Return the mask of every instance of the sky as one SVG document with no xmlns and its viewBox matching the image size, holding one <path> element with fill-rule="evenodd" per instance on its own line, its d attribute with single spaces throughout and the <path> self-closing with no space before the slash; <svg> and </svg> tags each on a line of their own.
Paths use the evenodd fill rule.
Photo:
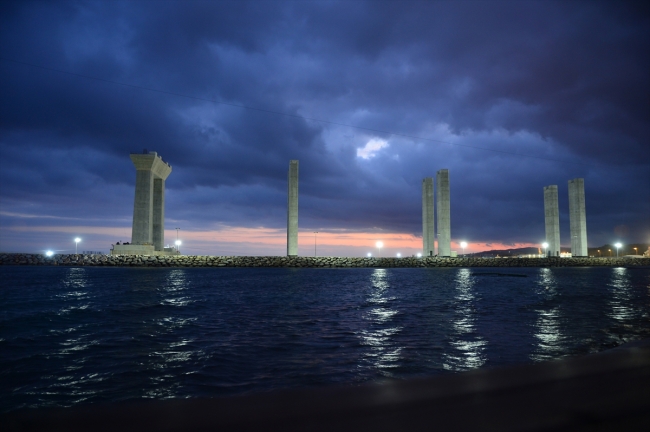
<svg viewBox="0 0 650 432">
<path fill-rule="evenodd" d="M 460 250 L 459 241 L 468 241 L 466 252 L 540 245 L 545 240 L 543 186 L 558 185 L 562 246 L 569 246 L 568 180 L 584 177 L 589 246 L 650 241 L 650 9 L 643 2 L 549 1 L 159 1 L 0 1 L 0 252 L 75 253 L 74 237 L 80 237 L 79 251 L 108 251 L 112 242 L 130 241 L 136 171 L 128 154 L 155 150 L 173 169 L 166 182 L 165 243 L 182 240 L 181 253 L 204 255 L 286 255 L 287 175 L 290 160 L 299 159 L 299 255 L 349 256 L 414 254 L 422 249 L 421 183 L 442 168 L 450 172 L 452 250 Z M 373 247 L 378 239 L 384 242 L 383 251 Z"/>
</svg>

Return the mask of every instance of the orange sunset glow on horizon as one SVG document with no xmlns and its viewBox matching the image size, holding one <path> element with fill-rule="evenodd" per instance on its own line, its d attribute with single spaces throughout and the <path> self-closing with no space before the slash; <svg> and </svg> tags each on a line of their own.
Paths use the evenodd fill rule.
<svg viewBox="0 0 650 432">
<path fill-rule="evenodd" d="M 409 233 L 381 232 L 354 232 L 346 230 L 324 230 L 320 231 L 300 230 L 298 238 L 299 256 L 366 256 L 370 253 L 374 256 L 410 256 L 422 252 L 422 238 Z M 182 253 L 190 255 L 286 255 L 286 230 L 261 227 L 256 228 L 236 227 L 223 227 L 213 230 L 188 230 L 180 229 L 178 235 L 182 242 Z M 76 226 L 17 226 L 9 229 L 17 235 L 45 233 L 55 234 L 62 239 L 63 247 L 72 248 L 66 237 L 83 236 L 83 250 L 108 250 L 112 243 L 130 241 L 132 227 Z M 473 242 L 467 239 L 452 239 L 452 249 L 462 254 L 461 241 L 468 241 L 464 253 L 474 253 L 483 251 L 529 247 L 539 247 L 539 244 L 527 243 L 506 244 L 498 242 Z M 165 232 L 165 243 L 173 244 L 177 235 L 177 230 L 168 228 Z M 376 247 L 376 241 L 384 242 L 380 251 Z M 42 245 L 42 248 L 56 248 L 56 245 Z M 29 242 L 32 246 L 40 247 Z M 57 249 L 63 251 L 67 249 Z"/>
</svg>

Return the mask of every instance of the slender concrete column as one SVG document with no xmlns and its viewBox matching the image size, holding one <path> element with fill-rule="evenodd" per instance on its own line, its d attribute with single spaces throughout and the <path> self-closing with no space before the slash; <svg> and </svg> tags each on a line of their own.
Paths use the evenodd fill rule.
<svg viewBox="0 0 650 432">
<path fill-rule="evenodd" d="M 559 216 L 558 193 L 557 185 L 551 185 L 544 188 L 544 200 L 545 222 L 545 228 L 546 242 L 548 243 L 547 256 L 556 257 L 560 257 L 560 235 Z"/>
<path fill-rule="evenodd" d="M 435 244 L 434 215 L 434 204 L 433 199 L 434 195 L 433 188 L 433 178 L 429 177 L 422 180 L 422 213 L 423 233 L 422 231 L 423 239 L 423 256 L 433 256 Z"/>
<path fill-rule="evenodd" d="M 288 180 L 288 207 L 287 230 L 287 256 L 297 256 L 298 252 L 298 188 L 299 166 L 299 160 L 291 160 L 289 165 Z"/>
<path fill-rule="evenodd" d="M 577 178 L 568 181 L 569 191 L 569 209 L 570 219 L 571 251 L 573 257 L 586 257 L 588 254 L 586 220 L 585 198 L 584 189 L 584 178 Z"/>
<path fill-rule="evenodd" d="M 442 257 L 451 257 L 451 240 L 450 217 L 450 199 L 449 176 L 449 169 L 442 169 L 437 172 L 436 184 L 437 200 L 436 212 L 437 210 L 438 244 L 438 255 Z"/>
<path fill-rule="evenodd" d="M 136 184 L 131 244 L 140 245 L 154 245 L 156 250 L 163 250 L 164 236 L 164 182 L 171 172 L 171 166 L 163 161 L 155 151 L 141 154 L 131 154 L 130 157 L 136 168 Z"/>
</svg>

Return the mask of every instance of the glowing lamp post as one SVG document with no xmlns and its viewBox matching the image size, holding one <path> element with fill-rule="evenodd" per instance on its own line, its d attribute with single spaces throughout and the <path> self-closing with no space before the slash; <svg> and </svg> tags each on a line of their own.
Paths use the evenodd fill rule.
<svg viewBox="0 0 650 432">
<path fill-rule="evenodd" d="M 548 257 L 547 250 L 547 249 L 549 246 L 550 245 L 546 242 L 545 241 L 542 245 L 542 247 L 543 247 L 545 251 L 544 253 L 546 257 Z"/>
<path fill-rule="evenodd" d="M 463 252 L 463 256 L 465 256 L 465 249 L 467 246 L 468 245 L 467 242 L 463 241 L 460 244 L 461 247 Z"/>
<path fill-rule="evenodd" d="M 617 259 L 619 256 L 619 248 L 623 247 L 621 246 L 623 245 L 619 242 L 614 245 L 616 247 L 617 255 Z"/>
<path fill-rule="evenodd" d="M 78 244 L 81 240 L 82 239 L 78 237 L 74 239 L 75 243 L 75 254 L 78 254 Z"/>
<path fill-rule="evenodd" d="M 53 251 L 49 250 L 47 251 L 46 252 L 46 256 L 49 257 L 53 256 Z"/>
<path fill-rule="evenodd" d="M 401 253 L 398 252 L 396 255 L 398 259 L 399 258 L 401 257 Z"/>
<path fill-rule="evenodd" d="M 637 249 L 639 248 L 635 247 L 633 248 L 635 251 L 635 255 L 639 254 L 638 253 L 638 250 Z"/>
<path fill-rule="evenodd" d="M 378 253 L 378 257 L 379 257 L 381 253 L 381 249 L 384 245 L 382 241 L 377 241 L 376 243 L 376 247 L 377 247 L 379 251 Z"/>
<path fill-rule="evenodd" d="M 422 257 L 422 253 L 417 253 L 417 257 L 420 258 Z"/>
<path fill-rule="evenodd" d="M 176 240 L 175 243 L 175 244 L 177 248 L 177 252 L 179 252 L 179 248 L 182 242 L 180 240 Z"/>
<path fill-rule="evenodd" d="M 368 259 L 369 258 L 373 256 L 372 255 L 369 251 L 367 254 Z"/>
</svg>

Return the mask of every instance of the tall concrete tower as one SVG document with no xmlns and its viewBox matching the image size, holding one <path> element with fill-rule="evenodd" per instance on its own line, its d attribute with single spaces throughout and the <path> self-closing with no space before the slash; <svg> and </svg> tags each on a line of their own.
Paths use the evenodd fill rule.
<svg viewBox="0 0 650 432">
<path fill-rule="evenodd" d="M 433 200 L 434 196 L 433 187 L 433 177 L 428 177 L 422 180 L 422 219 L 423 229 L 422 233 L 423 239 L 423 256 L 433 256 L 434 254 L 435 241 L 434 218 L 434 204 Z"/>
<path fill-rule="evenodd" d="M 146 152 L 142 154 L 129 154 L 136 169 L 136 183 L 131 243 L 135 245 L 153 245 L 155 251 L 162 251 L 164 246 L 164 203 L 165 181 L 173 169 L 155 152 Z"/>
<path fill-rule="evenodd" d="M 585 198 L 584 189 L 584 178 L 577 178 L 568 181 L 569 191 L 569 209 L 570 219 L 571 251 L 573 257 L 586 257 L 588 254 L 586 220 Z"/>
<path fill-rule="evenodd" d="M 560 257 L 560 234 L 559 217 L 558 194 L 557 185 L 551 185 L 544 188 L 544 200 L 545 226 L 546 242 L 548 243 L 547 256 L 556 257 Z"/>
<path fill-rule="evenodd" d="M 442 257 L 447 257 L 451 256 L 450 209 L 449 169 L 442 169 L 437 172 L 436 182 L 437 208 L 438 246 L 438 255 Z"/>
<path fill-rule="evenodd" d="M 291 160 L 289 165 L 288 180 L 288 208 L 287 231 L 287 256 L 297 256 L 298 252 L 298 188 L 299 166 L 299 160 Z"/>
</svg>

